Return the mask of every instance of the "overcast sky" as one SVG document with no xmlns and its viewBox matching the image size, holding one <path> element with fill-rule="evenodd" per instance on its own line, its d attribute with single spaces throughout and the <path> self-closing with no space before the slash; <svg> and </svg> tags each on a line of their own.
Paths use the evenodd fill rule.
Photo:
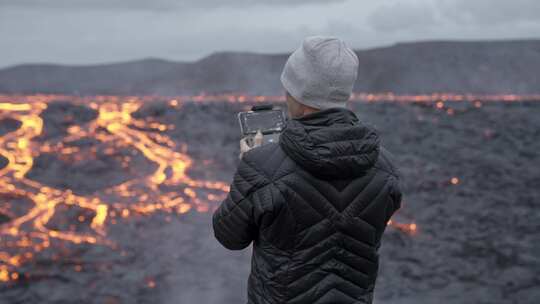
<svg viewBox="0 0 540 304">
<path fill-rule="evenodd" d="M 397 42 L 423 40 L 517 39 L 540 38 L 540 0 L 312 0 L 102 0 L 0 0 L 0 67 L 23 63 L 43 62 L 77 64 L 123 61 L 151 57 L 189 61 L 198 59 L 216 51 L 235 50 L 269 53 L 290 52 L 299 46 L 303 37 L 316 34 L 337 36 L 343 39 L 353 48 L 360 49 L 389 45 Z"/>
</svg>

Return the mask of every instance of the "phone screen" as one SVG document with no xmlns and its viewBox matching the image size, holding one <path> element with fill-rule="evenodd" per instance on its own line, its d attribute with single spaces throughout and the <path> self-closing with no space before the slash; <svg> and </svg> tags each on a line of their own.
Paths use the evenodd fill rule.
<svg viewBox="0 0 540 304">
<path fill-rule="evenodd" d="M 243 112 L 239 114 L 240 122 L 242 129 L 243 134 L 255 134 L 259 129 L 263 133 L 281 132 L 285 125 L 285 121 L 284 116 L 282 110 L 270 110 L 264 111 Z"/>
</svg>

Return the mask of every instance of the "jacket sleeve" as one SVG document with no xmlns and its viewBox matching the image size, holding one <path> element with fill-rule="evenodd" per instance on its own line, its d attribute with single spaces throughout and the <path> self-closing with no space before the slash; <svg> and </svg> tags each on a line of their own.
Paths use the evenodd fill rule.
<svg viewBox="0 0 540 304">
<path fill-rule="evenodd" d="M 260 191 L 268 184 L 267 179 L 244 157 L 240 162 L 236 171 L 227 196 L 218 208 L 213 215 L 213 228 L 216 239 L 226 248 L 232 250 L 240 250 L 246 248 L 255 238 L 258 234 L 259 226 L 258 228 L 260 210 L 260 206 L 256 205 L 260 199 Z"/>
<path fill-rule="evenodd" d="M 391 209 L 387 220 L 399 209 L 401 208 L 402 196 L 402 175 L 401 171 L 395 164 L 395 156 L 385 148 L 381 146 L 381 151 L 383 156 L 386 160 L 391 172 L 390 190 L 389 194 L 391 201 Z"/>
<path fill-rule="evenodd" d="M 393 212 L 395 212 L 399 209 L 401 208 L 402 194 L 402 189 L 400 176 L 399 175 L 394 178 L 394 179 L 390 193 L 391 198 L 393 203 Z"/>
</svg>

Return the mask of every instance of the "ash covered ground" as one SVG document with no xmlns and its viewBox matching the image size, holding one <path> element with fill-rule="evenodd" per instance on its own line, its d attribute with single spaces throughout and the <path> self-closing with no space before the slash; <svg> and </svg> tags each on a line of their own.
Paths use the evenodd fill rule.
<svg viewBox="0 0 540 304">
<path fill-rule="evenodd" d="M 411 233 L 388 226 L 381 249 L 381 264 L 374 303 L 537 303 L 540 298 L 540 210 L 540 103 L 528 102 L 444 103 L 438 107 L 433 103 L 382 103 L 356 103 L 351 106 L 359 117 L 379 129 L 383 143 L 395 156 L 403 175 L 404 196 L 402 209 L 392 218 L 398 223 L 417 223 L 417 232 Z M 50 249 L 40 253 L 17 269 L 18 273 L 30 275 L 0 285 L 0 303 L 195 303 L 214 304 L 245 303 L 251 249 L 234 252 L 223 249 L 212 236 L 211 213 L 192 210 L 182 214 L 158 212 L 147 215 L 133 215 L 106 225 L 107 237 L 117 243 L 114 247 L 92 244 L 52 243 Z M 172 108 L 167 101 L 157 101 L 144 105 L 132 115 L 138 119 L 174 124 L 175 128 L 161 132 L 178 143 L 186 143 L 186 153 L 195 161 L 188 174 L 197 178 L 230 182 L 237 163 L 239 132 L 235 113 L 247 108 L 247 103 L 187 103 Z M 73 144 L 88 150 L 97 146 L 98 159 L 73 164 L 53 153 L 37 156 L 26 177 L 54 188 L 69 189 L 82 195 L 99 192 L 126 180 L 141 178 L 155 169 L 155 165 L 134 150 L 129 168 L 124 167 L 108 154 L 98 152 L 107 148 L 107 143 L 88 138 Z M 63 102 L 40 113 L 45 125 L 43 135 L 32 139 L 37 142 L 60 141 L 67 135 L 66 128 L 75 125 L 83 126 L 98 117 L 90 107 Z M 61 206 L 49 223 L 49 229 L 73 229 L 84 231 L 88 223 L 79 223 L 72 218 L 84 211 L 68 206 Z M 21 197 L 2 195 L 2 204 L 10 205 L 11 216 L 0 216 L 0 223 L 6 225 L 32 204 Z M 0 120 L 0 137 L 19 128 L 16 120 Z M 0 169 L 9 162 L 0 156 Z M 119 149 L 115 155 L 130 152 Z M 71 121 L 64 121 L 67 113 Z"/>
</svg>

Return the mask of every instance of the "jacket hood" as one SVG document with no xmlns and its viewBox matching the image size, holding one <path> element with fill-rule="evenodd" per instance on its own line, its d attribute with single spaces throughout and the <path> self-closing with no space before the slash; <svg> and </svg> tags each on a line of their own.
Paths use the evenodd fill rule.
<svg viewBox="0 0 540 304">
<path fill-rule="evenodd" d="M 285 152 L 290 157 L 301 167 L 315 176 L 323 178 L 344 179 L 361 175 L 375 164 L 379 153 L 379 137 L 376 130 L 360 121 L 351 110 L 344 108 L 330 108 L 297 118 L 289 119 L 280 137 L 280 145 Z"/>
</svg>

